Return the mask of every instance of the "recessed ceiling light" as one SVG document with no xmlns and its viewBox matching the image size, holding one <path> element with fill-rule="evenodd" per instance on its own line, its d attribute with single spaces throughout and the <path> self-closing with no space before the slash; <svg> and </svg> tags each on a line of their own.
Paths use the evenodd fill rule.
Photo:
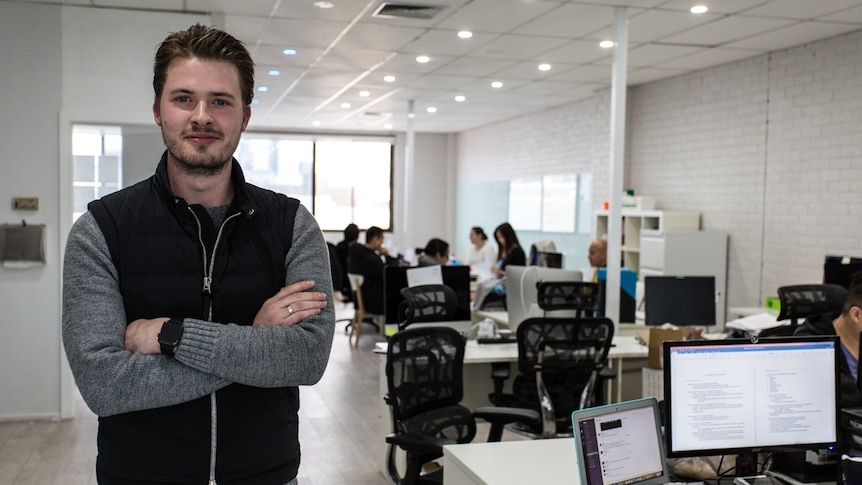
<svg viewBox="0 0 862 485">
<path fill-rule="evenodd" d="M 358 93 L 360 97 L 368 97 L 370 96 L 370 92 L 366 90 L 363 90 Z"/>
<path fill-rule="evenodd" d="M 387 75 L 382 79 L 386 82 L 394 82 L 396 79 L 396 77 L 392 75 Z"/>
<path fill-rule="evenodd" d="M 310 123 L 314 126 L 321 126 L 321 121 L 315 120 Z"/>
<path fill-rule="evenodd" d="M 257 91 L 260 92 L 267 92 L 269 88 L 266 86 L 259 86 L 258 88 L 257 86 Z"/>
<path fill-rule="evenodd" d="M 470 31 L 464 30 L 458 32 L 458 37 L 463 39 L 467 39 L 472 37 L 473 35 L 474 34 Z"/>
<path fill-rule="evenodd" d="M 340 106 L 344 109 L 348 109 L 351 107 L 351 103 L 347 102 L 342 102 Z"/>
<path fill-rule="evenodd" d="M 544 63 L 538 65 L 538 69 L 541 71 L 547 71 L 551 70 L 552 66 L 550 64 Z"/>
<path fill-rule="evenodd" d="M 252 104 L 256 105 L 260 103 L 260 100 L 256 98 L 254 99 L 253 99 L 251 104 Z"/>
<path fill-rule="evenodd" d="M 408 113 L 407 117 L 413 119 L 411 118 L 415 118 L 415 113 L 411 113 L 413 112 L 409 113 Z"/>
<path fill-rule="evenodd" d="M 276 69 L 273 69 L 268 71 L 268 75 L 271 76 L 280 76 L 280 71 Z"/>
<path fill-rule="evenodd" d="M 297 54 L 297 53 L 296 49 L 288 48 L 287 48 L 282 51 L 283 55 L 293 56 Z"/>
<path fill-rule="evenodd" d="M 466 97 L 462 95 L 458 95 L 454 98 L 456 102 L 462 102 L 466 101 Z"/>
<path fill-rule="evenodd" d="M 707 6 L 705 5 L 696 5 L 692 7 L 691 6 L 690 12 L 694 14 L 701 14 L 705 13 L 709 10 Z"/>
<path fill-rule="evenodd" d="M 494 88 L 501 88 L 503 85 L 503 83 L 499 81 L 495 81 L 491 83 L 491 87 Z"/>
<path fill-rule="evenodd" d="M 437 112 L 437 108 L 432 106 L 425 109 L 429 113 L 435 113 Z"/>
<path fill-rule="evenodd" d="M 611 48 L 615 46 L 615 42 L 611 40 L 604 40 L 600 42 L 599 46 L 602 48 L 606 49 Z"/>
<path fill-rule="evenodd" d="M 416 56 L 416 61 L 420 63 L 427 63 L 430 61 L 430 57 L 429 57 L 425 55 L 421 55 L 417 57 Z"/>
<path fill-rule="evenodd" d="M 392 129 L 393 127 L 392 123 L 387 123 L 383 125 L 385 129 Z"/>
<path fill-rule="evenodd" d="M 335 5 L 333 2 L 329 1 L 318 1 L 313 4 L 313 5 L 318 8 L 325 9 L 329 9 L 334 7 Z"/>
</svg>

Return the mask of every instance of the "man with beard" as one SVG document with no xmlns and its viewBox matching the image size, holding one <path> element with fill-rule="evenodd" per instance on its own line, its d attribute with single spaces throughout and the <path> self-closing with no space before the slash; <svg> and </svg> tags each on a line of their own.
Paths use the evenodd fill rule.
<svg viewBox="0 0 862 485">
<path fill-rule="evenodd" d="M 295 199 L 247 184 L 233 154 L 250 119 L 255 67 L 246 47 L 228 33 L 198 25 L 167 36 L 155 55 L 153 113 L 167 147 L 152 178 L 93 202 L 73 226 L 66 247 L 63 281 L 63 341 L 76 382 L 88 406 L 99 416 L 97 477 L 100 484 L 295 484 L 299 460 L 298 421 L 299 385 L 312 385 L 321 378 L 329 358 L 334 324 L 328 249 L 313 216 Z"/>
</svg>

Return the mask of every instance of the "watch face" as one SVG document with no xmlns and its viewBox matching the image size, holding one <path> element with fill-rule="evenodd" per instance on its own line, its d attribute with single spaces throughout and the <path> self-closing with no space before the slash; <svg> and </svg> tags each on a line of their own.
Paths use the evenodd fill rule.
<svg viewBox="0 0 862 485">
<path fill-rule="evenodd" d="M 158 336 L 158 340 L 162 353 L 170 355 L 174 355 L 174 349 L 178 344 L 182 335 L 183 328 L 183 324 L 181 320 L 170 319 L 164 323 Z"/>
</svg>

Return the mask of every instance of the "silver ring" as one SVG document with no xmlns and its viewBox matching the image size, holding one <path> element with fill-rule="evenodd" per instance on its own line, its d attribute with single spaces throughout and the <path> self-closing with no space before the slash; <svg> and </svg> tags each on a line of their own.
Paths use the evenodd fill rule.
<svg viewBox="0 0 862 485">
<path fill-rule="evenodd" d="M 290 305 L 286 306 L 289 316 L 292 315 L 293 315 L 294 311 Z"/>
</svg>

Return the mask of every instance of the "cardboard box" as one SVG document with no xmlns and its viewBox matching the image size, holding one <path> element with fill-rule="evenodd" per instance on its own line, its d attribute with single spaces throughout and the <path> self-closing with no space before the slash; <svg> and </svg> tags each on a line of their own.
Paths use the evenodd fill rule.
<svg viewBox="0 0 862 485">
<path fill-rule="evenodd" d="M 685 329 L 667 329 L 655 327 L 637 333 L 643 341 L 647 342 L 648 350 L 648 367 L 655 369 L 663 369 L 662 360 L 662 342 L 669 340 L 683 340 L 685 333 Z"/>
</svg>

